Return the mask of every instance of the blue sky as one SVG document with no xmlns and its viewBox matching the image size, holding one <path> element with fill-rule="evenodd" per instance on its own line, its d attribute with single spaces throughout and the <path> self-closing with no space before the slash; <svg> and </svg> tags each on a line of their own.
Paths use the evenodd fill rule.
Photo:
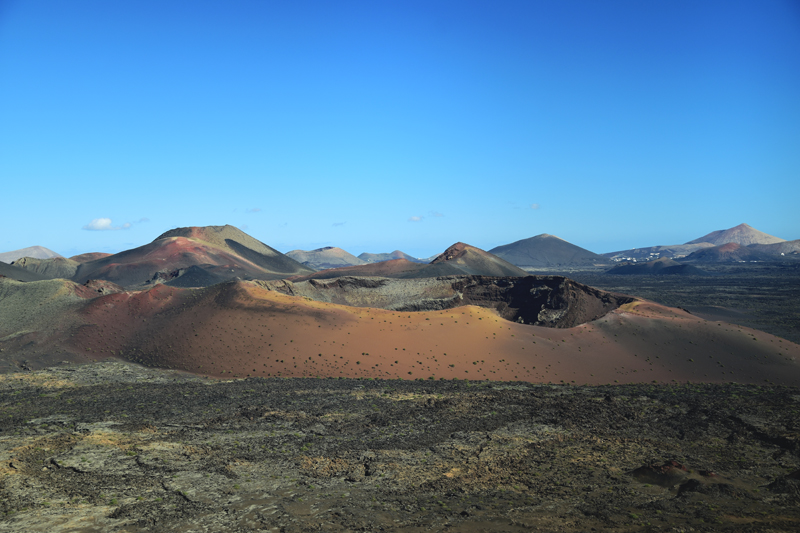
<svg viewBox="0 0 800 533">
<path fill-rule="evenodd" d="M 114 252 L 144 244 L 175 226 L 232 224 L 281 251 L 339 245 L 354 254 L 398 250 L 429 257 L 459 240 L 486 249 L 547 232 L 596 252 L 685 241 L 744 222 L 784 239 L 800 239 L 800 6 L 796 1 L 742 2 L 483 1 L 155 2 L 0 0 L 0 252 L 40 244 L 65 255 L 94 251 Z"/>
</svg>

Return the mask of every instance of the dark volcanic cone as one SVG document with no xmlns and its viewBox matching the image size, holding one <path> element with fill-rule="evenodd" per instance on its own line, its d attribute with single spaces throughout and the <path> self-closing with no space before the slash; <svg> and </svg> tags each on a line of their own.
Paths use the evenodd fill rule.
<svg viewBox="0 0 800 533">
<path fill-rule="evenodd" d="M 606 258 L 555 236 L 546 234 L 536 236 L 493 248 L 489 252 L 519 267 L 531 267 L 535 268 L 559 266 L 569 266 L 603 264 L 609 262 Z"/>
</svg>

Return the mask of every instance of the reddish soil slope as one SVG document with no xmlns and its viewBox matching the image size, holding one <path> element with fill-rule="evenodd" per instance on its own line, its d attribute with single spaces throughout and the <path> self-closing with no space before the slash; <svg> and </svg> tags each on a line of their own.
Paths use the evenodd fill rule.
<svg viewBox="0 0 800 533">
<path fill-rule="evenodd" d="M 23 363 L 32 367 L 56 364 L 60 361 L 111 357 L 214 376 L 308 376 L 422 379 L 482 379 L 564 383 L 696 382 L 778 383 L 800 387 L 800 346 L 759 331 L 720 322 L 705 321 L 688 313 L 637 299 L 590 322 L 559 329 L 510 322 L 499 315 L 507 310 L 468 305 L 439 311 L 410 312 L 346 306 L 287 295 L 266 288 L 262 282 L 230 282 L 203 289 L 182 289 L 160 285 L 145 291 L 122 291 L 110 283 L 84 286 L 64 280 L 21 283 L 0 277 L 0 371 Z"/>
<path fill-rule="evenodd" d="M 717 246 L 729 243 L 736 243 L 745 246 L 752 244 L 770 244 L 783 242 L 783 239 L 770 235 L 755 229 L 744 223 L 729 229 L 714 231 L 704 236 L 689 242 L 685 244 L 693 244 L 707 242 Z"/>
<path fill-rule="evenodd" d="M 79 263 L 83 263 L 100 259 L 113 255 L 108 253 L 95 252 L 91 252 L 73 256 L 68 258 Z"/>
<path fill-rule="evenodd" d="M 98 297 L 82 314 L 86 324 L 69 339 L 71 349 L 84 355 L 112 355 L 143 363 L 216 376 L 306 376 L 394 378 L 522 380 L 536 382 L 597 383 L 666 382 L 680 381 L 800 384 L 800 346 L 761 332 L 720 322 L 707 322 L 686 312 L 636 300 L 597 320 L 564 330 L 513 323 L 503 319 L 493 310 L 472 306 L 441 311 L 405 312 L 349 307 L 279 294 L 251 282 L 233 282 L 199 290 L 180 290 L 162 286 L 143 292 Z"/>
<path fill-rule="evenodd" d="M 293 275 L 311 273 L 312 269 L 307 268 L 232 226 L 211 226 L 180 228 L 166 232 L 151 243 L 144 246 L 78 265 L 74 280 L 83 283 L 90 279 L 104 279 L 127 287 L 140 286 L 156 278 L 171 279 L 195 265 L 212 274 L 215 280 L 238 277 L 248 279 L 278 279 Z"/>
</svg>

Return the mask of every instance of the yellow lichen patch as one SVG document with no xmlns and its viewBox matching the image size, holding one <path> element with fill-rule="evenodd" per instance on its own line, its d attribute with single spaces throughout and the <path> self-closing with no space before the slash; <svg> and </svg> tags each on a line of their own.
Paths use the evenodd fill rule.
<svg viewBox="0 0 800 533">
<path fill-rule="evenodd" d="M 353 469 L 353 465 L 344 459 L 338 458 L 299 456 L 299 466 L 302 472 L 306 475 L 318 478 L 324 478 L 337 477 L 347 473 Z"/>
<path fill-rule="evenodd" d="M 100 446 L 113 446 L 120 447 L 124 446 L 130 442 L 130 440 L 127 436 L 114 432 L 94 432 L 84 437 L 83 441 Z"/>
<path fill-rule="evenodd" d="M 0 385 L 7 383 L 11 383 L 17 385 L 21 382 L 29 386 L 34 386 L 44 388 L 58 388 L 75 387 L 75 384 L 67 380 L 56 378 L 54 374 L 43 372 L 25 373 L 0 374 Z"/>
<path fill-rule="evenodd" d="M 455 467 L 450 470 L 450 471 L 445 473 L 444 476 L 450 478 L 459 477 L 461 473 L 461 469 L 456 467 Z"/>
<path fill-rule="evenodd" d="M 144 443 L 139 445 L 139 449 L 143 452 L 156 452 L 158 451 L 175 452 L 175 451 L 179 452 L 183 451 L 185 447 L 181 444 L 177 443 L 160 441 L 150 442 Z"/>
<path fill-rule="evenodd" d="M 638 306 L 642 302 L 638 300 L 634 300 L 634 301 L 624 304 L 619 307 L 620 311 L 627 312 L 633 312 Z"/>
</svg>

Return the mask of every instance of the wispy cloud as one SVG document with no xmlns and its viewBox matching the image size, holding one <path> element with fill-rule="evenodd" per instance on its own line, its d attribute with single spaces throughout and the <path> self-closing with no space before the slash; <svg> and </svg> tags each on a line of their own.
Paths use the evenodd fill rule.
<svg viewBox="0 0 800 533">
<path fill-rule="evenodd" d="M 436 217 L 444 217 L 444 214 L 441 213 L 436 211 L 431 211 L 430 214 L 431 216 Z"/>
<path fill-rule="evenodd" d="M 246 212 L 249 213 L 257 213 L 262 211 L 262 209 L 258 207 L 256 207 L 252 208 L 246 209 Z"/>
<path fill-rule="evenodd" d="M 81 229 L 92 231 L 113 231 L 118 230 L 129 229 L 132 225 L 131 223 L 127 222 L 119 226 L 113 226 L 111 218 L 98 218 L 93 220 L 87 224 Z"/>
<path fill-rule="evenodd" d="M 345 222 L 336 222 L 331 225 L 335 227 L 346 225 L 345 224 L 347 223 Z"/>
<path fill-rule="evenodd" d="M 149 222 L 150 220 L 150 219 L 146 217 L 142 217 L 137 221 L 133 223 L 142 223 Z"/>
<path fill-rule="evenodd" d="M 530 204 L 530 209 L 537 210 L 540 208 L 540 204 L 536 203 L 532 203 L 534 204 Z"/>
<path fill-rule="evenodd" d="M 413 216 L 408 219 L 409 222 L 419 222 L 423 220 L 425 218 L 421 216 Z"/>
</svg>

